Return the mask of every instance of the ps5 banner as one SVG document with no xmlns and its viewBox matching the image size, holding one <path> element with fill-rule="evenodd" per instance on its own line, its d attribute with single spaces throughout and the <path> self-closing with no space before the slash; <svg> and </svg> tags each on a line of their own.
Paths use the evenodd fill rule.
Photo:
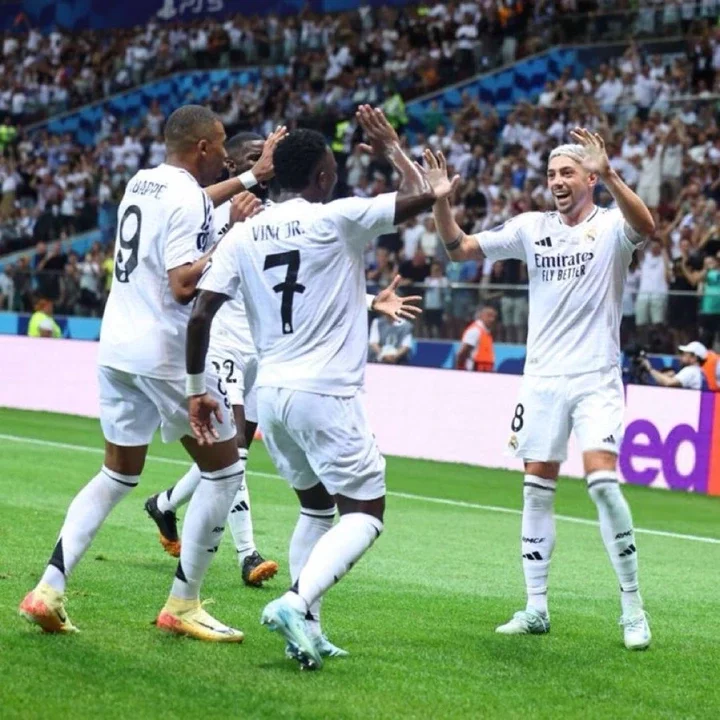
<svg viewBox="0 0 720 720">
<path fill-rule="evenodd" d="M 361 4 L 360 0 L 259 0 L 149 0 L 145 2 L 134 0 L 125 3 L 103 0 L 13 0 L 4 2 L 0 1 L 0 29 L 22 29 L 28 24 L 48 30 L 57 26 L 68 29 L 102 28 L 142 26 L 152 22 L 158 23 L 184 21 L 210 17 L 224 18 L 236 14 L 248 16 L 276 13 L 281 15 L 298 14 L 305 6 L 315 12 L 337 12 L 353 9 Z M 364 0 L 363 5 L 406 5 L 409 0 Z"/>
</svg>

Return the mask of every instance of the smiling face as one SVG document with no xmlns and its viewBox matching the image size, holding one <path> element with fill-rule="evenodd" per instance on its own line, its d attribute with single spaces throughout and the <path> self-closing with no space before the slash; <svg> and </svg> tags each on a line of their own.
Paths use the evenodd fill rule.
<svg viewBox="0 0 720 720">
<path fill-rule="evenodd" d="M 553 158 L 549 163 L 547 173 L 548 187 L 553 196 L 556 208 L 561 214 L 572 216 L 578 214 L 593 202 L 593 192 L 597 179 L 595 175 L 587 172 L 577 161 L 568 156 L 562 155 Z"/>
</svg>

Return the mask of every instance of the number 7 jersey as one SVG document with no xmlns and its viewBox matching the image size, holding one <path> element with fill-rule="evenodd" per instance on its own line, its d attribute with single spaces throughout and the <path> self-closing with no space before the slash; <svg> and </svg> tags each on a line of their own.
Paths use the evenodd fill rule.
<svg viewBox="0 0 720 720">
<path fill-rule="evenodd" d="M 273 205 L 257 216 L 232 228 L 219 244 L 199 285 L 200 289 L 221 293 L 231 298 L 242 293 L 254 342 L 259 356 L 257 386 L 278 387 L 337 396 L 353 396 L 363 384 L 368 342 L 364 254 L 366 246 L 377 236 L 391 231 L 394 227 L 396 192 L 370 199 L 350 198 L 323 204 L 297 198 Z"/>
<path fill-rule="evenodd" d="M 214 242 L 212 203 L 192 175 L 178 167 L 162 164 L 156 168 L 139 171 L 128 183 L 118 210 L 118 224 L 115 247 L 114 279 L 103 318 L 98 364 L 134 374 L 160 379 L 182 379 L 185 374 L 185 345 L 187 325 L 192 305 L 180 305 L 172 296 L 167 271 L 198 260 Z"/>
</svg>

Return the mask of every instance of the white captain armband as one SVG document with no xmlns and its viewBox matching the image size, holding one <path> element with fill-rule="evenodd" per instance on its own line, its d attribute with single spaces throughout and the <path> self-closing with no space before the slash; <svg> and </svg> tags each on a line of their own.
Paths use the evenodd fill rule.
<svg viewBox="0 0 720 720">
<path fill-rule="evenodd" d="M 189 397 L 198 395 L 202 395 L 206 393 L 205 374 L 203 371 L 203 373 L 193 374 L 188 374 L 186 377 L 186 386 L 185 393 L 186 397 Z"/>
<path fill-rule="evenodd" d="M 249 190 L 254 187 L 258 184 L 258 182 L 252 171 L 249 170 L 239 175 L 239 179 L 243 185 L 245 190 Z"/>
</svg>

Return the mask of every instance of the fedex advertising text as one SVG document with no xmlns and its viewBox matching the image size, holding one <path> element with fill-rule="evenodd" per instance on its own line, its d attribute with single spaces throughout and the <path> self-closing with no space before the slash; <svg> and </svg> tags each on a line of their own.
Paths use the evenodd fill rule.
<svg viewBox="0 0 720 720">
<path fill-rule="evenodd" d="M 505 455 L 521 380 L 518 376 L 377 365 L 368 365 L 364 397 L 373 431 L 383 454 L 520 470 L 523 462 Z M 675 389 L 629 386 L 626 393 L 626 430 L 619 460 L 619 471 L 624 482 L 658 488 L 720 496 L 720 395 Z M 31 338 L 0 335 L 0 392 L 0 406 L 98 417 L 97 343 L 71 340 Z M 581 454 L 571 437 L 567 461 L 561 469 L 564 476 L 583 477 Z"/>
</svg>

